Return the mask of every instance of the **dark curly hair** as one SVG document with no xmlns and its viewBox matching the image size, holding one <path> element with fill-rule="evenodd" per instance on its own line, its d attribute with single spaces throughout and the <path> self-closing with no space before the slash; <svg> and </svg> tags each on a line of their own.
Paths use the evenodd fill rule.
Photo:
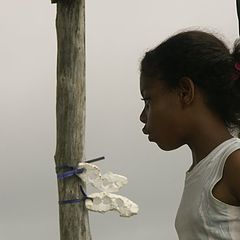
<svg viewBox="0 0 240 240">
<path fill-rule="evenodd" d="M 140 71 L 143 76 L 154 78 L 164 81 L 170 89 L 178 88 L 179 80 L 183 77 L 189 77 L 201 89 L 205 96 L 206 100 L 206 105 L 219 116 L 230 130 L 236 129 L 240 130 L 240 67 L 238 68 L 237 62 L 240 66 L 240 41 L 236 39 L 232 53 L 223 41 L 211 33 L 196 30 L 194 31 L 185 31 L 177 34 L 167 39 L 154 49 L 147 52 L 141 62 Z"/>
</svg>

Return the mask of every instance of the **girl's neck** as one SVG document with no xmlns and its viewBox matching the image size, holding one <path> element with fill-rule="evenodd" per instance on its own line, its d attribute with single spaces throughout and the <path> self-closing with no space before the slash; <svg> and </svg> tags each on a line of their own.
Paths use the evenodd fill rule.
<svg viewBox="0 0 240 240">
<path fill-rule="evenodd" d="M 190 148 L 192 152 L 192 159 L 193 163 L 190 169 L 190 170 L 198 163 L 203 159 L 215 148 L 223 142 L 233 137 L 223 123 L 219 123 L 219 121 L 217 125 L 215 121 L 215 124 L 207 124 L 205 128 L 199 128 L 198 130 L 187 143 Z"/>
</svg>

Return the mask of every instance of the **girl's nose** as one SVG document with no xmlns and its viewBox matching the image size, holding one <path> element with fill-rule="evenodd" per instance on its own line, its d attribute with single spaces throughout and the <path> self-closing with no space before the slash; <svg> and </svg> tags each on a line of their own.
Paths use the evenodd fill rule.
<svg viewBox="0 0 240 240">
<path fill-rule="evenodd" d="M 146 123 L 147 121 L 146 112 L 145 111 L 145 107 L 140 115 L 140 120 L 142 123 Z"/>
</svg>

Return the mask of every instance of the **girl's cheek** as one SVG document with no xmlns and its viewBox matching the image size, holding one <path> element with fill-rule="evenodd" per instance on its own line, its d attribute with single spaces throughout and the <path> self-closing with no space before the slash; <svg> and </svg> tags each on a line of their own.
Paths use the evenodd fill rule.
<svg viewBox="0 0 240 240">
<path fill-rule="evenodd" d="M 147 109 L 146 114 L 147 123 L 149 123 L 151 120 L 151 113 L 150 109 Z"/>
<path fill-rule="evenodd" d="M 148 123 L 148 126 L 150 121 L 151 121 L 152 115 L 152 111 L 151 106 L 147 105 L 145 107 L 145 111 L 146 123 Z"/>
<path fill-rule="evenodd" d="M 148 106 L 144 106 L 146 107 L 144 108 L 146 116 L 148 116 L 149 112 L 149 107 Z"/>
</svg>

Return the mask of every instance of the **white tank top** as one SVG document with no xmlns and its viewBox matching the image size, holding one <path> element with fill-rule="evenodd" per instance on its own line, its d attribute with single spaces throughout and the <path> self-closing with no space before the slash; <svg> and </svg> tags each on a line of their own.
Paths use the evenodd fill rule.
<svg viewBox="0 0 240 240">
<path fill-rule="evenodd" d="M 180 205 L 177 214 L 175 222 L 175 227 L 180 240 L 240 240 L 240 207 L 227 204 L 215 198 L 212 193 L 212 190 L 216 183 L 222 178 L 225 161 L 231 153 L 240 148 L 240 139 L 235 137 L 227 140 L 216 147 L 190 171 L 186 171 L 185 185 Z"/>
</svg>

